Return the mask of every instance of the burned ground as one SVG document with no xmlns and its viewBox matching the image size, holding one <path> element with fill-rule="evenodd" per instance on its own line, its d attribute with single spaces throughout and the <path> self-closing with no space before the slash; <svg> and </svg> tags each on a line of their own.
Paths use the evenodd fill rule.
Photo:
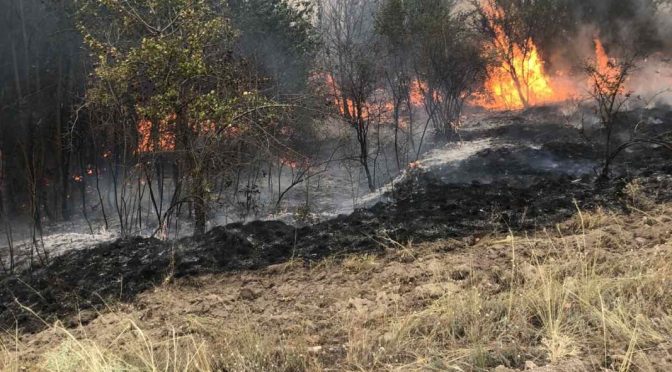
<svg viewBox="0 0 672 372">
<path fill-rule="evenodd" d="M 672 365 L 670 306 L 672 302 L 670 259 L 672 255 L 672 204 L 659 204 L 644 190 L 649 186 L 642 180 L 627 185 L 628 213 L 603 209 L 578 212 L 553 228 L 523 234 L 495 233 L 470 239 L 445 238 L 425 243 L 399 245 L 388 241 L 380 251 L 327 257 L 310 261 L 292 260 L 260 269 L 174 278 L 138 295 L 131 303 L 117 302 L 100 311 L 85 309 L 36 333 L 0 338 L 13 351 L 0 361 L 0 365 L 55 370 L 96 370 L 100 364 L 148 370 L 178 369 L 240 371 L 409 371 L 450 370 L 515 372 L 523 370 L 537 372 L 617 371 L 627 362 L 631 371 L 668 371 Z"/>
<path fill-rule="evenodd" d="M 503 125 L 480 128 L 476 125 L 465 132 L 465 141 L 491 137 L 505 144 L 483 150 L 450 169 L 413 170 L 385 196 L 386 200 L 364 209 L 310 226 L 296 227 L 275 221 L 259 221 L 214 228 L 204 236 L 173 241 L 163 241 L 151 238 L 129 238 L 103 244 L 88 249 L 68 252 L 55 258 L 44 267 L 3 279 L 0 288 L 0 320 L 5 328 L 16 326 L 33 332 L 45 326 L 32 312 L 47 321 L 70 316 L 91 307 L 100 309 L 110 302 L 132 300 L 140 293 L 173 278 L 262 268 L 293 259 L 306 262 L 353 253 L 380 252 L 387 241 L 420 243 L 455 237 L 467 247 L 483 236 L 511 231 L 518 233 L 552 227 L 574 215 L 578 209 L 594 211 L 597 207 L 626 212 L 627 196 L 623 188 L 636 177 L 655 202 L 672 201 L 672 167 L 667 163 L 668 154 L 659 149 L 648 148 L 625 154 L 618 171 L 621 175 L 607 184 L 596 184 L 592 167 L 600 161 L 595 145 L 585 142 L 577 129 L 561 125 L 534 124 L 538 112 L 531 116 L 502 116 Z"/>
</svg>

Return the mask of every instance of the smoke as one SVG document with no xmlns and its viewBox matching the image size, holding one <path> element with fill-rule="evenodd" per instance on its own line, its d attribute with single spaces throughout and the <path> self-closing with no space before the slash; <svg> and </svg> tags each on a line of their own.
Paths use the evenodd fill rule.
<svg viewBox="0 0 672 372">
<path fill-rule="evenodd" d="M 655 26 L 658 33 L 658 37 L 664 42 L 665 48 L 668 54 L 671 53 L 672 43 L 672 2 L 666 1 L 658 5 L 657 12 L 654 21 Z"/>
<path fill-rule="evenodd" d="M 651 0 L 628 0 L 624 1 L 608 1 L 602 2 L 597 25 L 600 38 L 606 43 L 611 58 L 622 58 L 636 53 L 639 57 L 636 61 L 636 66 L 626 84 L 627 90 L 633 93 L 632 105 L 649 107 L 659 104 L 672 104 L 672 63 L 672 11 L 672 2 L 665 0 L 661 1 Z"/>
<path fill-rule="evenodd" d="M 636 95 L 635 98 L 640 105 L 648 107 L 652 107 L 661 104 L 672 105 L 672 65 L 669 58 L 660 53 L 656 53 L 640 62 L 637 68 L 628 82 L 628 88 Z"/>
<path fill-rule="evenodd" d="M 237 48 L 241 55 L 254 63 L 257 68 L 267 76 L 273 79 L 274 87 L 274 96 L 293 94 L 303 91 L 307 83 L 314 55 L 317 45 L 317 37 L 311 24 L 312 10 L 311 6 L 283 0 L 228 0 L 233 17 L 233 23 L 240 33 Z"/>
<path fill-rule="evenodd" d="M 596 55 L 595 40 L 599 40 L 604 45 L 607 55 L 615 62 L 638 56 L 635 60 L 636 67 L 631 73 L 626 83 L 626 90 L 632 93 L 631 106 L 652 106 L 658 104 L 672 104 L 672 31 L 672 2 L 651 0 L 592 0 L 577 2 L 569 0 L 567 4 L 571 4 L 570 27 L 542 46 L 547 57 L 547 71 L 555 76 L 554 83 L 564 90 L 575 91 L 579 97 L 587 97 L 590 89 L 584 69 L 586 65 L 595 62 Z"/>
</svg>

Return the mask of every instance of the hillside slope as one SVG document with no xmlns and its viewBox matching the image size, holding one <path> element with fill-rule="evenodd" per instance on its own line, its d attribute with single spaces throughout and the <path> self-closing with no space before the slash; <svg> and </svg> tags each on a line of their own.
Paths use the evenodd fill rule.
<svg viewBox="0 0 672 372">
<path fill-rule="evenodd" d="M 38 369 L 68 371 L 139 370 L 310 371 L 370 370 L 539 371 L 671 371 L 672 367 L 672 204 L 658 204 L 638 180 L 623 189 L 627 211 L 580 211 L 557 225 L 523 234 L 494 234 L 402 244 L 383 236 L 372 238 L 381 248 L 376 252 L 344 254 L 313 261 L 294 260 L 257 270 L 168 279 L 127 304 L 112 304 L 99 312 L 84 310 L 35 334 L 5 335 L 3 370 Z"/>
</svg>

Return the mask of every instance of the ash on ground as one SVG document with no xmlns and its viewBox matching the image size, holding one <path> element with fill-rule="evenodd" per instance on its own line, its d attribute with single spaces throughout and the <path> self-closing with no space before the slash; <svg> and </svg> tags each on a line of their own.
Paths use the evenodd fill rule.
<svg viewBox="0 0 672 372">
<path fill-rule="evenodd" d="M 512 113 L 475 120 L 465 128 L 460 141 L 432 151 L 388 186 L 364 199 L 365 207 L 313 225 L 298 227 L 279 221 L 256 221 L 245 224 L 235 223 L 213 228 L 205 236 L 168 241 L 138 237 L 105 242 L 89 248 L 67 249 L 44 266 L 3 278 L 0 287 L 0 321 L 4 327 L 16 327 L 33 331 L 42 328 L 45 321 L 69 316 L 85 308 L 103 308 L 108 302 L 132 300 L 137 294 L 172 278 L 239 270 L 252 270 L 292 259 L 310 261 L 333 255 L 382 250 L 386 242 L 428 241 L 455 237 L 467 246 L 479 236 L 508 231 L 527 231 L 548 227 L 575 214 L 577 209 L 588 210 L 600 207 L 627 211 L 626 185 L 635 180 L 654 201 L 672 200 L 672 168 L 669 152 L 663 148 L 647 145 L 627 151 L 618 159 L 612 180 L 607 184 L 595 182 L 601 159 L 601 143 L 587 140 L 586 129 L 564 124 L 558 109 L 537 109 L 522 113 Z M 658 133 L 672 125 L 672 111 L 649 110 L 630 113 L 645 118 L 651 132 Z"/>
</svg>

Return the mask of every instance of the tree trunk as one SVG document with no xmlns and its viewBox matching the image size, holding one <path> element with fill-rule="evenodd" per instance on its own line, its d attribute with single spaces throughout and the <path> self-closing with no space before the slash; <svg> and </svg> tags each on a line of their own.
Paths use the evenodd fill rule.
<svg viewBox="0 0 672 372">
<path fill-rule="evenodd" d="M 529 107 L 529 97 L 524 93 L 522 85 L 514 64 L 513 61 L 507 61 L 509 68 L 510 73 L 520 99 L 525 109 Z"/>
<path fill-rule="evenodd" d="M 397 170 L 400 171 L 401 169 L 401 163 L 399 151 L 399 139 L 398 137 L 400 121 L 400 107 L 401 103 L 398 99 L 394 105 L 394 145 L 396 162 L 397 166 Z"/>
<path fill-rule="evenodd" d="M 194 186 L 193 194 L 194 200 L 194 236 L 204 235 L 206 229 L 207 213 L 205 180 L 202 172 L 196 171 L 193 178 Z"/>
<path fill-rule="evenodd" d="M 362 166 L 365 172 L 367 179 L 369 189 L 371 192 L 375 191 L 375 186 L 372 174 L 369 167 L 368 160 L 368 130 L 367 126 L 362 117 L 361 113 L 361 109 L 357 108 L 358 112 L 358 118 L 355 124 L 356 129 L 357 133 L 357 138 L 360 145 L 360 152 L 359 159 Z"/>
<path fill-rule="evenodd" d="M 603 180 L 609 179 L 610 168 L 611 164 L 612 156 L 611 152 L 612 130 L 612 121 L 605 122 L 606 133 L 605 156 L 604 164 L 600 178 Z"/>
<path fill-rule="evenodd" d="M 375 186 L 368 162 L 368 145 L 366 140 L 360 142 L 360 162 L 364 169 L 368 184 L 369 190 L 372 192 L 376 190 Z"/>
</svg>

